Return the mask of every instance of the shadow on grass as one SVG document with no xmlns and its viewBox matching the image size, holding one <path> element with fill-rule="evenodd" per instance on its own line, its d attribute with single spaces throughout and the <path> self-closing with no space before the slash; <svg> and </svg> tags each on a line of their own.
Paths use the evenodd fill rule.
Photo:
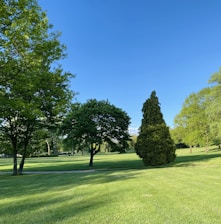
<svg viewBox="0 0 221 224">
<path fill-rule="evenodd" d="M 123 154 L 119 154 L 119 156 L 115 161 L 111 156 L 107 155 L 104 158 L 101 154 L 101 157 L 98 155 L 94 157 L 94 164 L 92 168 L 94 170 L 110 170 L 129 169 L 127 170 L 134 169 L 142 169 L 146 168 L 141 159 L 135 157 L 134 159 L 129 159 L 125 158 Z M 25 164 L 24 171 L 73 171 L 86 170 L 90 170 L 89 163 L 89 155 L 88 157 L 84 157 L 81 161 L 78 157 L 76 161 L 74 157 L 73 156 L 73 160 L 68 160 L 68 162 L 64 162 L 57 160 L 56 161 L 52 160 L 49 162 L 45 161 L 45 165 L 44 162 L 40 163 L 37 161 L 35 162 L 39 165 L 35 167 L 29 166 Z M 32 159 L 31 164 L 35 163 L 34 159 L 33 161 Z"/>
<path fill-rule="evenodd" d="M 111 171 L 103 173 L 105 172 L 87 173 L 83 173 L 47 175 L 26 175 L 14 177 L 5 175 L 1 177 L 0 182 L 1 189 L 0 202 L 1 200 L 0 209 L 0 215 L 5 223 L 15 223 L 11 217 L 17 216 L 16 221 L 22 223 L 30 223 L 22 215 L 22 213 L 33 212 L 32 223 L 53 223 L 53 221 L 57 221 L 72 218 L 82 213 L 86 213 L 103 206 L 107 203 L 106 198 L 107 190 L 109 182 L 120 182 L 126 179 L 134 178 L 134 172 L 118 173 L 117 173 Z M 108 197 L 108 204 L 112 198 L 113 197 Z M 113 195 L 118 192 L 111 191 Z M 102 184 L 107 184 L 104 189 Z M 112 185 L 110 185 L 109 190 L 110 190 Z"/>
<path fill-rule="evenodd" d="M 209 150 L 211 152 L 220 152 L 221 154 L 221 148 L 214 148 Z"/>
<path fill-rule="evenodd" d="M 14 222 L 9 222 L 10 217 L 16 216 L 24 218 L 21 223 L 29 223 L 21 214 L 25 211 L 32 212 L 34 211 L 36 215 L 32 218 L 32 223 L 53 223 L 77 216 L 82 213 L 85 214 L 91 211 L 95 208 L 101 208 L 107 203 L 106 198 L 106 187 L 109 186 L 108 190 L 110 191 L 112 185 L 107 184 L 114 182 L 122 182 L 129 179 L 136 178 L 136 172 L 132 169 L 142 169 L 146 168 L 140 159 L 129 160 L 124 160 L 122 156 L 122 160 L 115 161 L 111 160 L 109 161 L 95 160 L 94 169 L 106 169 L 106 172 L 101 171 L 86 173 L 60 174 L 47 174 L 43 175 L 33 174 L 14 177 L 6 175 L 1 176 L 0 183 L 1 188 L 0 201 L 0 215 L 3 219 L 4 223 L 16 223 Z M 174 162 L 168 167 L 183 167 L 194 166 L 195 162 L 206 161 L 215 158 L 221 158 L 221 153 L 215 151 L 215 152 L 208 153 L 197 155 L 189 154 L 191 155 L 178 156 Z M 125 169 L 125 172 L 117 172 L 118 169 Z M 106 184 L 105 188 L 99 187 L 103 184 Z M 109 202 L 113 199 L 108 197 Z M 74 169 L 74 165 L 72 165 L 72 169 Z M 42 216 L 42 211 L 45 214 Z M 90 192 L 97 192 L 95 194 Z M 20 218 L 16 219 L 18 222 Z M 112 191 L 111 194 L 115 195 Z M 41 167 L 45 169 L 47 167 Z"/>
<path fill-rule="evenodd" d="M 99 160 L 101 161 L 95 161 L 93 166 L 91 169 L 87 163 L 79 165 L 80 164 L 76 164 L 75 165 L 74 160 L 72 164 L 62 164 L 64 165 L 56 164 L 50 164 L 47 166 L 30 167 L 24 168 L 24 172 L 39 171 L 85 171 L 89 170 L 106 171 L 125 169 L 131 170 L 132 169 L 144 169 L 146 168 L 142 161 L 142 160 L 137 159 L 139 160 L 127 161 L 129 160 L 115 161 L 105 161 Z"/>
<path fill-rule="evenodd" d="M 207 161 L 214 158 L 221 158 L 221 153 L 214 153 L 210 154 L 206 153 L 205 154 L 197 155 L 191 155 L 193 154 L 182 156 L 178 156 L 175 160 L 170 166 L 175 167 L 182 167 L 195 166 L 196 164 L 196 162 L 200 162 Z"/>
<path fill-rule="evenodd" d="M 159 168 L 172 167 L 182 167 L 195 166 L 198 164 L 195 162 L 207 161 L 214 158 L 221 157 L 221 150 L 217 149 L 213 149 L 208 152 L 210 153 L 200 152 L 197 154 L 192 154 L 178 155 L 174 162 L 171 163 L 171 164 L 159 166 L 145 166 L 142 161 L 139 157 L 135 155 L 132 158 L 128 159 L 127 155 L 121 154 L 112 157 L 112 155 L 100 156 L 98 155 L 94 157 L 94 165 L 92 168 L 93 170 L 114 171 L 124 169 L 124 170 L 139 169 Z M 89 170 L 90 168 L 88 164 L 89 162 L 89 157 L 83 156 L 85 157 L 69 157 L 65 158 L 65 157 L 60 158 L 41 158 L 43 159 L 35 158 L 30 158 L 26 164 L 25 163 L 24 172 L 39 171 L 74 171 Z M 12 171 L 10 170 L 2 170 L 3 171 Z M 33 166 L 34 163 L 37 166 Z"/>
<path fill-rule="evenodd" d="M 144 169 L 155 168 L 176 167 L 181 167 L 196 166 L 196 162 L 204 162 L 209 160 L 215 158 L 221 157 L 221 153 L 220 153 L 213 152 L 209 154 L 207 153 L 198 155 L 188 154 L 190 155 L 181 156 L 177 156 L 177 157 L 174 162 L 168 165 L 157 166 L 146 166 L 144 165 L 142 160 L 138 158 L 133 160 L 129 160 L 129 161 L 125 159 L 115 161 L 111 160 L 110 161 L 99 159 L 101 158 L 95 158 L 94 160 L 94 164 L 92 169 L 100 171 L 112 171 L 123 170 Z M 60 164 L 52 164 L 49 166 L 45 167 L 37 167 L 37 170 L 42 171 L 46 170 L 44 171 L 75 170 L 86 170 L 90 169 L 87 163 L 83 164 L 75 164 L 73 160 L 73 163 L 69 164 L 65 164 L 61 166 L 58 165 Z M 29 170 L 34 170 L 34 168 L 33 168 Z"/>
</svg>

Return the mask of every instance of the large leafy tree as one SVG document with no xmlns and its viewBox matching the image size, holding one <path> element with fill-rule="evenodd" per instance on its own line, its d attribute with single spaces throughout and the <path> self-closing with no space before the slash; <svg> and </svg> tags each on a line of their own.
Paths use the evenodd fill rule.
<svg viewBox="0 0 221 224">
<path fill-rule="evenodd" d="M 102 143 L 107 143 L 116 150 L 121 151 L 125 150 L 128 146 L 129 135 L 128 131 L 128 127 L 130 123 L 130 119 L 126 112 L 121 109 L 114 106 L 107 101 L 97 101 L 96 99 L 92 99 L 83 104 L 74 104 L 72 109 L 65 119 L 63 123 L 62 130 L 63 134 L 75 147 L 79 146 L 84 147 L 88 147 L 90 152 L 90 159 L 89 166 L 92 167 L 93 165 L 93 158 L 100 150 Z"/>
<path fill-rule="evenodd" d="M 16 175 L 22 173 L 25 159 L 27 155 L 28 145 L 36 130 L 43 127 L 46 127 L 51 130 L 62 115 L 65 111 L 68 104 L 73 95 L 68 86 L 69 78 L 73 75 L 64 72 L 60 66 L 55 66 L 56 61 L 62 59 L 65 55 L 65 47 L 59 42 L 59 34 L 49 31 L 52 27 L 48 22 L 46 14 L 39 6 L 36 0 L 0 0 L 0 94 L 0 124 L 1 132 L 5 137 L 5 139 L 10 141 L 13 155 L 13 174 Z M 23 154 L 19 169 L 17 167 L 17 153 Z"/>
<path fill-rule="evenodd" d="M 210 123 L 207 114 L 207 109 L 211 102 L 211 89 L 209 88 L 205 88 L 203 89 L 197 93 L 193 93 L 188 96 L 190 97 L 187 97 L 179 114 L 175 117 L 174 122 L 175 126 L 175 130 L 179 131 L 180 135 L 182 135 L 182 141 L 186 143 L 186 144 L 190 146 L 190 152 L 192 152 L 192 146 L 201 145 L 206 147 L 206 151 L 208 151 L 208 147 L 212 138 L 212 136 L 210 130 Z"/>
<path fill-rule="evenodd" d="M 143 110 L 142 108 L 143 116 L 142 122 L 139 134 L 137 138 L 137 142 L 135 146 L 136 153 L 142 158 L 145 165 L 149 165 L 153 166 L 166 164 L 171 162 L 176 158 L 175 152 L 175 148 L 173 140 L 171 138 L 169 130 L 163 118 L 163 114 L 161 112 L 159 101 L 154 90 L 151 94 L 150 98 L 146 100 L 146 101 L 143 105 Z"/>
<path fill-rule="evenodd" d="M 221 100 L 220 98 L 221 94 L 221 67 L 220 70 L 217 72 L 211 75 L 211 77 L 209 81 L 209 83 L 212 83 L 213 85 L 210 92 L 210 103 L 207 108 L 207 110 L 206 110 L 210 125 L 210 129 L 213 136 L 213 143 L 219 145 L 221 144 L 221 124 L 220 120 L 221 116 L 221 106 L 220 108 Z"/>
<path fill-rule="evenodd" d="M 173 133 L 179 133 L 179 137 L 182 141 L 190 146 L 197 145 L 202 145 L 206 146 L 206 151 L 208 151 L 209 144 L 221 145 L 221 129 L 220 120 L 221 112 L 220 105 L 221 83 L 221 69 L 212 75 L 209 81 L 209 83 L 215 84 L 210 87 L 203 89 L 197 93 L 193 93 L 189 95 L 186 99 L 180 112 L 175 118 L 174 122 L 176 127 L 173 129 Z M 193 150 L 190 148 L 190 152 Z"/>
</svg>

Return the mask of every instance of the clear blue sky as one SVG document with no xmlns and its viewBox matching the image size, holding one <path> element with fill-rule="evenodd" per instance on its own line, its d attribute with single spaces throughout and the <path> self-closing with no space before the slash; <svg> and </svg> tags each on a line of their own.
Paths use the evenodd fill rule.
<svg viewBox="0 0 221 224">
<path fill-rule="evenodd" d="M 54 30 L 62 32 L 61 42 L 67 46 L 68 57 L 61 63 L 64 70 L 77 75 L 71 82 L 71 88 L 79 93 L 77 100 L 83 104 L 88 99 L 95 98 L 99 100 L 108 99 L 111 103 L 127 112 L 131 119 L 131 128 L 138 128 L 141 123 L 142 115 L 141 111 L 143 104 L 153 90 L 155 90 L 161 104 L 161 110 L 168 125 L 172 127 L 174 118 L 181 110 L 183 102 L 190 94 L 208 86 L 210 75 L 219 70 L 221 63 L 221 0 L 216 0 L 38 0 L 39 4 L 47 13 L 50 23 L 54 25 Z"/>
</svg>

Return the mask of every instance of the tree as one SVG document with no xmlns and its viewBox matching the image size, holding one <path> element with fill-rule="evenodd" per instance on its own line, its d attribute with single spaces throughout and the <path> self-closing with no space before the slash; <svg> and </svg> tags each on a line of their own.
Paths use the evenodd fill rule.
<svg viewBox="0 0 221 224">
<path fill-rule="evenodd" d="M 149 165 L 153 166 L 166 164 L 172 162 L 176 158 L 175 151 L 175 147 L 170 135 L 169 129 L 166 124 L 163 118 L 163 113 L 162 115 L 159 102 L 155 90 L 151 94 L 150 98 L 146 100 L 146 101 L 143 105 L 142 111 L 143 113 L 143 117 L 139 133 L 135 147 L 136 152 L 140 158 L 142 158 L 145 165 Z"/>
<path fill-rule="evenodd" d="M 89 147 L 90 157 L 89 167 L 93 167 L 93 158 L 100 150 L 102 143 L 106 143 L 113 147 L 119 151 L 125 150 L 128 146 L 127 142 L 129 139 L 128 127 L 130 123 L 130 119 L 128 115 L 122 110 L 109 103 L 108 101 L 97 101 L 96 99 L 92 99 L 83 104 L 74 104 L 71 111 L 69 113 L 63 123 L 62 130 L 63 135 L 70 141 L 72 141 L 75 147 L 80 144 Z"/>
<path fill-rule="evenodd" d="M 175 144 L 176 148 L 187 148 L 188 146 L 188 145 L 184 143 L 183 138 L 184 134 L 183 133 L 184 129 L 183 128 L 179 126 L 180 127 L 177 127 L 170 129 L 170 133 L 171 137 L 173 140 Z"/>
<path fill-rule="evenodd" d="M 38 5 L 36 0 L 1 0 L 0 3 L 0 67 L 0 124 L 1 132 L 11 143 L 11 149 L 13 156 L 13 175 L 22 174 L 24 164 L 28 150 L 28 146 L 35 132 L 44 127 L 51 129 L 57 124 L 64 113 L 73 95 L 68 86 L 69 78 L 74 77 L 69 73 L 65 73 L 59 65 L 55 67 L 55 62 L 61 59 L 65 56 L 65 48 L 59 41 L 59 33 L 50 32 L 51 27 L 45 14 Z M 23 154 L 19 169 L 17 167 L 17 153 Z"/>
<path fill-rule="evenodd" d="M 221 125 L 220 121 L 221 113 L 220 105 L 221 101 L 220 99 L 221 89 L 221 67 L 220 70 L 217 72 L 211 75 L 211 77 L 208 82 L 213 84 L 212 88 L 211 86 L 210 97 L 210 103 L 207 108 L 206 112 L 209 120 L 210 128 L 213 138 L 213 143 L 219 146 L 220 148 L 221 140 Z"/>
<path fill-rule="evenodd" d="M 210 91 L 212 90 L 209 88 L 205 88 L 203 89 L 197 93 L 193 93 L 189 95 L 186 99 L 180 112 L 174 119 L 175 129 L 179 130 L 179 131 L 182 136 L 182 138 L 183 142 L 190 146 L 190 152 L 192 152 L 192 146 L 201 145 L 205 146 L 205 151 L 208 151 L 208 147 L 210 144 L 211 138 L 212 138 L 210 130 L 210 123 L 207 114 L 207 109 L 211 102 Z"/>
</svg>

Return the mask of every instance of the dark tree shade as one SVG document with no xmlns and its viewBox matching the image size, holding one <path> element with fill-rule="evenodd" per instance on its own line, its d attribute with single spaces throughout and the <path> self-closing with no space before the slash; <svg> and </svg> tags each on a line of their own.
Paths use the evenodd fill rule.
<svg viewBox="0 0 221 224">
<path fill-rule="evenodd" d="M 143 105 L 143 110 L 142 108 L 143 116 L 142 122 L 140 130 L 135 147 L 136 152 L 140 158 L 142 158 L 145 165 L 151 166 L 160 165 L 166 164 L 171 162 L 176 158 L 175 152 L 175 148 L 174 143 L 170 135 L 169 129 L 164 121 L 159 102 L 155 90 L 151 94 L 150 98 L 146 100 L 146 101 Z"/>
</svg>

